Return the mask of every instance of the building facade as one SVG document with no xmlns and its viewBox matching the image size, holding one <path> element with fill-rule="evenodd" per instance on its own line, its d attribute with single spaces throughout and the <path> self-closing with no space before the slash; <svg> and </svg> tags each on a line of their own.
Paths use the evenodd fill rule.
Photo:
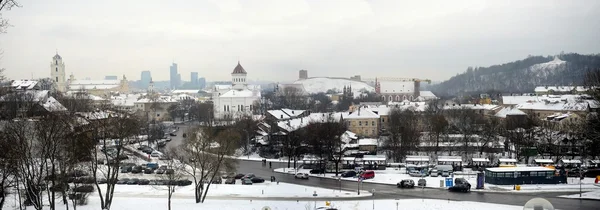
<svg viewBox="0 0 600 210">
<path fill-rule="evenodd" d="M 62 92 L 66 92 L 67 88 L 67 83 L 66 79 L 65 66 L 64 62 L 59 54 L 56 54 L 53 58 L 51 65 L 51 77 L 54 82 L 54 89 L 57 91 Z"/>
<path fill-rule="evenodd" d="M 148 87 L 151 81 L 152 81 L 151 72 L 149 71 L 142 71 L 141 74 L 141 87 L 144 88 Z"/>
<path fill-rule="evenodd" d="M 191 79 L 190 83 L 195 87 L 196 87 L 200 86 L 198 84 L 198 72 L 191 72 L 190 79 L 191 77 Z"/>
<path fill-rule="evenodd" d="M 259 100 L 261 96 L 260 87 L 258 86 L 249 86 L 246 79 L 247 73 L 239 62 L 231 74 L 232 80 L 231 78 L 232 86 L 224 85 L 216 85 L 213 91 L 214 113 L 216 119 L 233 119 L 245 115 L 251 115 L 254 110 L 254 103 Z"/>
<path fill-rule="evenodd" d="M 178 67 L 177 63 L 172 63 L 172 65 L 170 67 L 170 85 L 171 89 L 175 89 L 179 87 L 181 85 L 180 81 L 180 75 L 178 72 Z"/>
<path fill-rule="evenodd" d="M 375 89 L 377 94 L 381 97 L 383 102 L 392 102 L 409 101 L 413 101 L 419 96 L 420 90 L 420 83 L 413 79 L 391 78 L 384 78 L 382 79 L 376 79 L 375 84 Z"/>
<path fill-rule="evenodd" d="M 306 79 L 308 78 L 308 74 L 307 70 L 299 70 L 299 79 L 301 80 Z"/>
<path fill-rule="evenodd" d="M 368 109 L 363 109 L 359 107 L 358 110 L 354 111 L 344 118 L 347 126 L 350 131 L 360 136 L 367 137 L 377 137 L 379 132 L 380 120 L 380 116 L 372 111 Z"/>
</svg>

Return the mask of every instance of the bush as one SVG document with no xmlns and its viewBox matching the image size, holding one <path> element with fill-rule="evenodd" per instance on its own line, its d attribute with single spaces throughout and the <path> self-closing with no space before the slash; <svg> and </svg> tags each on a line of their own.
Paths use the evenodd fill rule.
<svg viewBox="0 0 600 210">
<path fill-rule="evenodd" d="M 79 186 L 73 189 L 74 192 L 83 193 L 89 193 L 94 192 L 94 187 L 90 185 L 82 185 L 84 186 Z"/>
</svg>

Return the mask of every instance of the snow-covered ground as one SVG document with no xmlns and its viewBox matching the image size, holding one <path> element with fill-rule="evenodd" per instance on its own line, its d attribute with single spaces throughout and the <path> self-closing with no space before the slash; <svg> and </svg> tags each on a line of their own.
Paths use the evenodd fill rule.
<svg viewBox="0 0 600 210">
<path fill-rule="evenodd" d="M 513 190 L 513 185 L 495 185 L 486 183 L 483 190 L 496 191 L 533 192 L 531 191 L 540 192 L 571 191 L 579 191 L 579 178 L 568 178 L 569 184 L 559 184 L 555 185 L 551 184 L 531 184 L 521 185 L 520 191 Z M 375 177 L 372 179 L 364 180 L 364 182 L 371 183 L 390 184 L 394 185 L 404 179 L 412 179 L 416 184 L 421 177 L 412 177 L 405 173 L 405 169 L 389 168 L 388 169 L 375 171 Z M 423 177 L 426 181 L 426 187 L 433 188 L 442 188 L 447 186 L 443 186 L 444 177 L 439 176 L 437 177 Z M 585 178 L 582 182 L 581 187 L 583 191 L 590 191 L 600 189 L 600 187 L 594 185 L 594 178 Z M 464 178 L 470 182 L 475 191 L 476 181 L 476 175 L 455 175 L 454 178 Z M 328 173 L 326 174 L 310 174 L 310 176 L 337 179 L 334 173 Z M 291 168 L 277 168 L 276 172 L 293 174 L 296 172 Z M 342 178 L 340 179 L 351 181 L 358 181 L 357 178 Z M 299 169 L 298 172 L 309 173 L 310 169 Z"/>
<path fill-rule="evenodd" d="M 518 206 L 474 202 L 421 199 L 389 200 L 368 200 L 346 201 L 329 201 L 330 207 L 334 207 L 338 209 L 349 210 L 393 209 L 412 210 L 419 210 L 423 209 L 432 210 L 477 210 L 481 209 L 492 210 L 520 210 L 524 207 Z M 172 201 L 172 209 L 198 209 L 243 210 L 262 209 L 265 207 L 275 210 L 313 210 L 317 207 L 325 207 L 327 201 L 287 201 L 272 199 L 274 200 L 233 200 L 213 199 L 207 198 L 205 203 L 196 204 L 193 199 L 184 199 L 174 198 Z M 167 209 L 167 199 L 146 198 L 134 197 L 123 197 L 115 196 L 112 205 L 112 209 L 125 210 L 136 210 L 140 209 L 149 210 Z M 97 196 L 90 196 L 87 205 L 77 207 L 78 210 L 100 210 L 100 202 Z M 6 204 L 7 209 L 18 209 L 13 200 L 9 200 Z M 66 208 L 62 204 L 58 204 L 57 209 L 62 210 Z"/>
<path fill-rule="evenodd" d="M 359 196 L 356 192 L 334 190 L 322 188 L 305 186 L 285 183 L 279 183 L 266 181 L 265 183 L 256 183 L 252 185 L 241 185 L 241 180 L 236 180 L 236 185 L 220 184 L 211 184 L 207 197 L 230 197 L 259 198 L 263 197 L 278 198 L 316 198 L 353 197 L 367 197 L 373 194 L 363 190 Z M 115 189 L 115 195 L 130 197 L 136 197 L 134 196 L 144 197 L 157 196 L 162 197 L 167 195 L 167 190 L 165 186 L 118 185 Z M 194 187 L 192 185 L 176 188 L 173 196 L 180 198 L 190 198 L 194 197 Z M 312 195 L 316 192 L 317 196 Z"/>
<path fill-rule="evenodd" d="M 235 158 L 241 160 L 259 161 L 261 161 L 266 158 L 260 157 L 257 153 L 253 153 L 249 155 L 242 155 L 234 157 Z M 286 162 L 288 161 L 287 158 L 281 158 L 277 159 L 266 159 L 267 162 Z"/>
<path fill-rule="evenodd" d="M 600 190 L 594 190 L 596 191 L 586 192 L 585 192 L 580 195 L 579 193 L 570 195 L 558 196 L 561 197 L 568 198 L 581 199 L 579 198 L 585 199 L 589 199 L 600 200 Z"/>
</svg>

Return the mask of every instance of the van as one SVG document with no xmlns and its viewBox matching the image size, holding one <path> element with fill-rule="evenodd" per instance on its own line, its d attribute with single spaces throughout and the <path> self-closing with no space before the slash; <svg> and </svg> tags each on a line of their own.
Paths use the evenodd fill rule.
<svg viewBox="0 0 600 210">
<path fill-rule="evenodd" d="M 365 171 L 359 176 L 364 179 L 369 179 L 374 178 L 375 174 L 374 171 L 368 170 L 370 171 Z"/>
<path fill-rule="evenodd" d="M 432 169 L 430 172 L 430 176 L 432 177 L 436 177 L 440 174 L 437 174 L 440 172 L 436 169 Z"/>
</svg>

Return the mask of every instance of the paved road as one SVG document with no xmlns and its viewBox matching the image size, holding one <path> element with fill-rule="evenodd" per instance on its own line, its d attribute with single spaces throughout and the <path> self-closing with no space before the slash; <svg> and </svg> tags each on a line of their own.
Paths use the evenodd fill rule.
<svg viewBox="0 0 600 210">
<path fill-rule="evenodd" d="M 540 197 L 547 199 L 558 209 L 569 210 L 594 210 L 599 209 L 600 201 L 568 199 L 555 196 L 566 194 L 574 194 L 572 193 L 517 193 L 478 192 L 462 193 L 452 193 L 442 189 L 434 189 L 430 188 L 420 189 L 400 189 L 390 185 L 367 183 L 361 183 L 361 190 L 370 190 L 375 189 L 375 196 L 366 199 L 407 199 L 411 198 L 440 199 L 445 199 L 457 201 L 471 201 L 502 204 L 523 206 L 529 200 L 533 198 Z M 240 161 L 238 167 L 238 173 L 253 173 L 268 180 L 269 177 L 273 175 L 280 181 L 284 182 L 332 189 L 334 190 L 339 189 L 352 191 L 356 191 L 358 186 L 358 182 L 312 177 L 308 180 L 300 180 L 294 179 L 293 175 L 275 173 L 267 166 L 263 167 L 261 162 L 253 161 Z M 273 163 L 273 168 L 287 167 L 287 163 Z"/>
</svg>

